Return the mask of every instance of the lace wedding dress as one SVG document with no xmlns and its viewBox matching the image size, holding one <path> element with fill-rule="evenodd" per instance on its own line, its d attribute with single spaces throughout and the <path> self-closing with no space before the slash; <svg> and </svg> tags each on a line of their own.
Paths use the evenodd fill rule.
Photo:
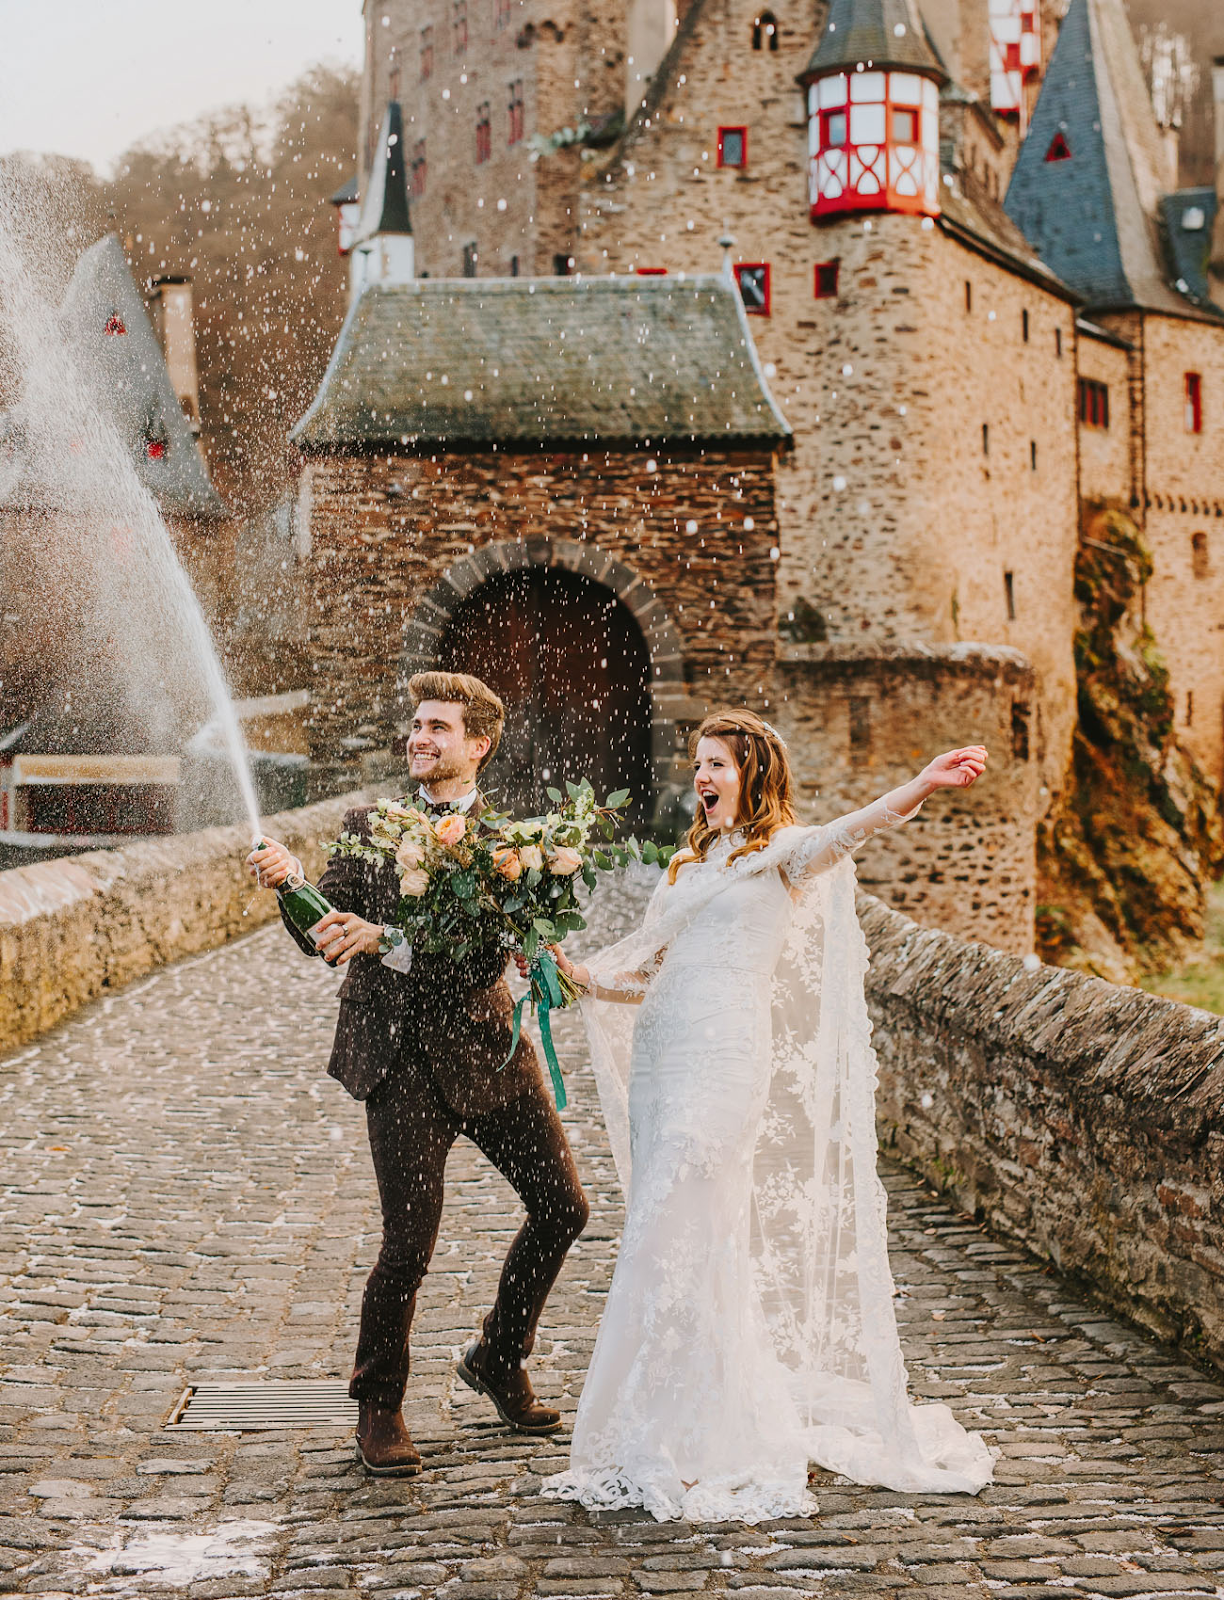
<svg viewBox="0 0 1224 1600">
<path fill-rule="evenodd" d="M 619 1257 L 577 1414 L 568 1471 L 545 1482 L 544 1493 L 599 1509 L 642 1506 L 658 1519 L 753 1522 L 816 1510 L 806 1485 L 810 1460 L 862 1482 L 908 1491 L 978 1491 L 992 1476 L 991 1452 L 941 1405 L 910 1406 L 895 1320 L 886 1245 L 884 1192 L 876 1174 L 875 1067 L 863 989 L 868 953 L 855 915 L 852 849 L 878 829 L 902 820 L 879 803 L 826 828 L 785 828 L 764 851 L 727 862 L 739 836 L 717 843 L 706 862 L 682 868 L 674 887 L 661 880 L 640 930 L 591 962 L 595 998 L 584 1001 L 592 1059 L 628 1211 Z"/>
</svg>

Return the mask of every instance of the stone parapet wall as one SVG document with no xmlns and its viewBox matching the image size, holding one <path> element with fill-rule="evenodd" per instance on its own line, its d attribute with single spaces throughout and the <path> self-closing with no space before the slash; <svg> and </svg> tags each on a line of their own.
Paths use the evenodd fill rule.
<svg viewBox="0 0 1224 1600">
<path fill-rule="evenodd" d="M 859 881 L 897 910 L 963 938 L 980 939 L 1020 955 L 1033 949 L 1036 869 L 1035 826 L 1040 802 L 1032 668 L 1017 650 L 965 644 L 935 648 L 831 644 L 789 647 L 776 668 L 776 709 L 770 711 L 790 745 L 801 822 L 824 822 L 863 805 L 914 776 L 933 755 L 962 744 L 983 743 L 991 758 L 986 774 L 967 794 L 948 792 L 933 798 L 918 818 L 873 840 L 859 856 Z"/>
<path fill-rule="evenodd" d="M 241 862 L 250 845 L 245 825 L 137 842 L 120 850 L 96 851 L 0 872 L 0 1053 L 45 1032 L 82 1005 L 171 961 L 217 947 L 271 919 L 276 913 L 275 896 L 265 891 L 252 900 L 254 887 Z M 300 856 L 309 876 L 316 878 L 324 865 L 322 841 L 335 836 L 345 811 L 363 797 L 351 794 L 265 819 L 266 831 Z"/>
<path fill-rule="evenodd" d="M 882 1140 L 963 1207 L 1072 1275 L 1086 1278 L 1118 1311 L 1219 1364 L 1224 1357 L 1224 1019 L 1177 1003 L 924 930 L 870 897 L 860 896 L 860 914 L 873 957 L 867 989 L 880 1065 L 878 1123 Z"/>
</svg>

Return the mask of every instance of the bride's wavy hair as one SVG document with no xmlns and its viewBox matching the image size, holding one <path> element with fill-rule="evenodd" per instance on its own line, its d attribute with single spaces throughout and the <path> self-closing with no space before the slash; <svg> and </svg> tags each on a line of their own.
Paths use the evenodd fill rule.
<svg viewBox="0 0 1224 1600">
<path fill-rule="evenodd" d="M 747 709 L 721 711 L 708 716 L 689 737 L 689 757 L 695 760 L 699 742 L 706 737 L 718 739 L 730 749 L 741 778 L 736 826 L 744 835 L 744 841 L 730 853 L 729 862 L 767 847 L 776 831 L 795 822 L 792 773 L 786 748 L 776 731 L 757 714 Z M 710 827 L 700 807 L 685 839 L 686 852 L 678 852 L 669 866 L 669 881 L 674 883 L 680 866 L 686 861 L 705 859 L 720 830 Z"/>
</svg>

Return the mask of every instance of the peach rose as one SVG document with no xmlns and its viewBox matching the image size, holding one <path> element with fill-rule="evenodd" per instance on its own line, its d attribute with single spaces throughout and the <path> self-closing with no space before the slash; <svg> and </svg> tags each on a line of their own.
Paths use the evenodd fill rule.
<svg viewBox="0 0 1224 1600">
<path fill-rule="evenodd" d="M 400 869 L 399 878 L 401 893 L 404 897 L 416 898 L 425 895 L 429 885 L 429 877 L 425 870 L 418 869 Z"/>
<path fill-rule="evenodd" d="M 433 824 L 435 836 L 445 848 L 450 849 L 462 842 L 467 833 L 467 819 L 463 814 L 451 813 L 440 818 Z"/>
<path fill-rule="evenodd" d="M 582 858 L 579 852 L 572 847 L 560 846 L 550 856 L 548 860 L 549 871 L 558 875 L 571 875 L 579 870 L 582 864 Z"/>
<path fill-rule="evenodd" d="M 513 847 L 503 846 L 494 849 L 492 858 L 495 870 L 509 881 L 516 881 L 521 875 L 523 869 L 518 853 Z"/>
<path fill-rule="evenodd" d="M 518 854 L 523 867 L 529 870 L 542 870 L 544 864 L 542 848 L 533 844 L 524 846 L 519 850 Z"/>
<path fill-rule="evenodd" d="M 425 851 L 420 841 L 412 837 L 404 837 L 400 842 L 395 854 L 396 865 L 401 868 L 411 870 L 421 867 L 425 858 Z"/>
</svg>

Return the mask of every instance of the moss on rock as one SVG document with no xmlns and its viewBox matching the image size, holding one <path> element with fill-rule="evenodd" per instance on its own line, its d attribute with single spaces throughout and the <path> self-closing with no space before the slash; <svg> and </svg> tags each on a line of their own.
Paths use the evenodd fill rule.
<svg viewBox="0 0 1224 1600">
<path fill-rule="evenodd" d="M 1143 587 L 1152 575 L 1152 558 L 1133 519 L 1118 508 L 1086 508 L 1074 578 L 1081 622 L 1075 638 L 1078 715 L 1068 779 L 1060 802 L 1039 828 L 1038 948 L 1044 959 L 1124 983 L 1178 960 L 1205 931 L 1205 885 L 1224 862 L 1224 838 L 1217 792 L 1175 737 L 1173 699 L 1157 643 L 1143 617 Z"/>
</svg>

